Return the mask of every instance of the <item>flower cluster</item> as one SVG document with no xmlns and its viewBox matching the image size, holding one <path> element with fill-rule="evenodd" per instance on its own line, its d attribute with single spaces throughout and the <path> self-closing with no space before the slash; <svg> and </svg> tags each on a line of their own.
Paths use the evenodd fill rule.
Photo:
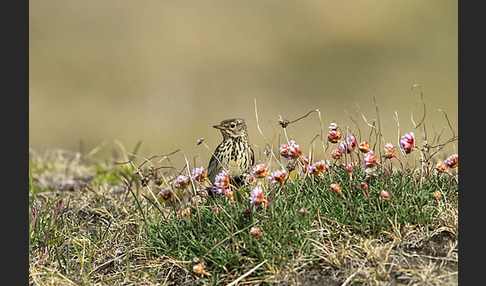
<svg viewBox="0 0 486 286">
<path fill-rule="evenodd" d="M 258 164 L 253 167 L 253 169 L 252 174 L 257 178 L 264 178 L 266 175 L 266 166 L 263 164 Z"/>
<path fill-rule="evenodd" d="M 400 146 L 402 150 L 403 150 L 405 154 L 409 154 L 416 146 L 416 141 L 415 136 L 413 132 L 409 132 L 411 133 L 408 133 L 403 136 L 402 137 L 400 141 Z"/>
<path fill-rule="evenodd" d="M 207 175 L 206 170 L 202 167 L 198 167 L 200 168 L 195 168 L 193 169 L 191 175 L 192 173 L 192 178 L 199 182 L 203 182 L 207 177 Z"/>
<path fill-rule="evenodd" d="M 229 173 L 226 171 L 222 171 L 222 172 L 217 175 L 216 175 L 214 184 L 213 188 L 216 194 L 220 194 L 225 193 L 229 190 L 230 184 Z"/>
<path fill-rule="evenodd" d="M 282 144 L 279 151 L 280 155 L 281 155 L 286 158 L 290 158 L 294 159 L 298 158 L 302 155 L 302 151 L 300 145 L 294 142 L 296 141 L 290 139 L 289 144 Z"/>
<path fill-rule="evenodd" d="M 371 150 L 365 154 L 364 157 L 364 167 L 367 168 L 371 168 L 375 166 L 378 162 L 378 158 L 376 154 Z"/>
<path fill-rule="evenodd" d="M 324 160 L 322 160 L 317 162 L 316 162 L 310 166 L 309 171 L 309 173 L 313 175 L 318 176 L 323 173 L 327 171 L 327 166 Z"/>
<path fill-rule="evenodd" d="M 396 158 L 396 153 L 394 147 L 391 143 L 386 143 L 384 149 L 382 152 L 382 156 L 387 159 Z"/>
<path fill-rule="evenodd" d="M 444 161 L 445 165 L 449 168 L 454 168 L 458 167 L 458 154 L 454 154 L 450 156 Z"/>
<path fill-rule="evenodd" d="M 458 167 L 458 155 L 456 154 L 454 154 L 450 156 L 442 162 L 439 162 L 435 167 L 438 172 L 445 173 L 449 173 L 447 169 L 448 168 L 454 168 Z"/>
<path fill-rule="evenodd" d="M 263 189 L 262 190 L 261 186 L 257 186 L 251 191 L 250 196 L 250 203 L 258 207 L 259 206 L 266 206 L 266 205 L 268 202 L 265 197 Z"/>
<path fill-rule="evenodd" d="M 177 189 L 183 189 L 187 187 L 189 185 L 190 181 L 190 177 L 186 175 L 182 174 L 181 173 L 174 181 L 174 187 Z"/>
<path fill-rule="evenodd" d="M 268 177 L 271 183 L 276 184 L 282 184 L 284 181 L 286 177 L 286 171 L 282 169 L 283 170 L 277 170 L 271 173 L 272 174 Z"/>
<path fill-rule="evenodd" d="M 332 151 L 331 156 L 333 159 L 338 160 L 336 159 L 341 159 L 342 157 L 342 151 L 341 153 L 340 149 L 336 149 Z"/>
<path fill-rule="evenodd" d="M 371 147 L 370 148 L 370 144 L 366 141 L 361 142 L 358 146 L 358 149 L 363 153 L 367 153 L 369 152 Z"/>
<path fill-rule="evenodd" d="M 351 153 L 355 148 L 357 144 L 357 142 L 355 136 L 351 134 L 347 137 L 345 143 L 346 141 L 346 149 L 347 153 Z"/>
<path fill-rule="evenodd" d="M 341 138 L 341 133 L 337 130 L 332 129 L 328 134 L 328 141 L 331 143 L 338 143 Z"/>
</svg>

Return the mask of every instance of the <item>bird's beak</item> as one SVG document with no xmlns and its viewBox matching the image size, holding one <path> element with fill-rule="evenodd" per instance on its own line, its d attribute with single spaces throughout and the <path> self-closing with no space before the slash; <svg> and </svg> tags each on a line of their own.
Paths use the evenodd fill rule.
<svg viewBox="0 0 486 286">
<path fill-rule="evenodd" d="M 223 126 L 219 125 L 215 125 L 212 127 L 218 129 L 222 130 L 227 129 Z"/>
</svg>

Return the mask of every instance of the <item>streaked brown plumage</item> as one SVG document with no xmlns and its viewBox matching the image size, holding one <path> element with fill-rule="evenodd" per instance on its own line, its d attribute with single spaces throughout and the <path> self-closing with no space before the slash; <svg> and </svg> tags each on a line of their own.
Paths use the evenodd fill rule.
<svg viewBox="0 0 486 286">
<path fill-rule="evenodd" d="M 214 184 L 215 177 L 221 172 L 225 170 L 229 172 L 230 177 L 238 183 L 241 179 L 241 175 L 248 172 L 254 163 L 254 153 L 249 143 L 246 125 L 244 119 L 239 118 L 223 120 L 219 125 L 214 125 L 213 127 L 220 130 L 223 136 L 223 140 L 215 150 L 210 160 L 208 167 L 208 179 Z"/>
</svg>

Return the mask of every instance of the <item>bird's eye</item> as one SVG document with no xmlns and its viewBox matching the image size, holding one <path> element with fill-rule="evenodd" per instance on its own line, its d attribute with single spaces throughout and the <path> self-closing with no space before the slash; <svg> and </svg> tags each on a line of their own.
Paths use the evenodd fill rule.
<svg viewBox="0 0 486 286">
<path fill-rule="evenodd" d="M 232 128 L 235 128 L 236 124 L 235 126 L 235 123 L 233 123 L 229 126 Z"/>
</svg>

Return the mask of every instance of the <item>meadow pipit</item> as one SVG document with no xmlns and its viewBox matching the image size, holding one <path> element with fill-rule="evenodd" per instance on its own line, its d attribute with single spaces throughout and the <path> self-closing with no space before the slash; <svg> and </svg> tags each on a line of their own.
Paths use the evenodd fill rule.
<svg viewBox="0 0 486 286">
<path fill-rule="evenodd" d="M 215 178 L 221 171 L 228 171 L 230 178 L 234 181 L 231 183 L 240 184 L 242 179 L 241 177 L 243 174 L 248 172 L 254 163 L 254 153 L 249 143 L 246 125 L 244 119 L 237 118 L 235 119 L 228 119 L 223 121 L 218 125 L 214 125 L 213 127 L 220 130 L 223 136 L 223 141 L 218 145 L 211 158 L 208 167 L 208 178 L 212 184 L 214 184 Z"/>
</svg>

